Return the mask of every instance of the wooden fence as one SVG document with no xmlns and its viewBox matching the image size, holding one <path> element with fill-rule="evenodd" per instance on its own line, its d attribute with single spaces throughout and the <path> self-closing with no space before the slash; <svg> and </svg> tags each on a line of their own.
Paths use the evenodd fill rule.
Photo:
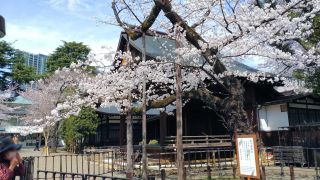
<svg viewBox="0 0 320 180">
<path fill-rule="evenodd" d="M 232 140 L 229 135 L 209 135 L 207 136 L 183 136 L 183 147 L 186 148 L 204 148 L 208 147 L 212 148 L 225 147 L 232 147 Z M 165 146 L 168 148 L 174 148 L 176 143 L 176 137 L 174 136 L 167 136 L 165 140 Z"/>
</svg>

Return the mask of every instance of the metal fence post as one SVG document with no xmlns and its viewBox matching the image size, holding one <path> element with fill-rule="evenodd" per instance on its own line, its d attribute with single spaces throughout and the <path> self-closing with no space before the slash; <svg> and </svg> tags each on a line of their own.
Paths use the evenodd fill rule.
<svg viewBox="0 0 320 180">
<path fill-rule="evenodd" d="M 161 169 L 160 173 L 161 179 L 161 180 L 165 180 L 166 178 L 166 174 L 165 169 Z"/>
<path fill-rule="evenodd" d="M 316 179 L 319 179 L 318 163 L 317 160 L 317 153 L 315 148 L 313 151 L 314 160 L 316 175 Z"/>
<path fill-rule="evenodd" d="M 284 176 L 284 172 L 283 167 L 284 166 L 283 159 L 283 150 L 281 147 L 281 151 L 279 152 L 281 152 L 280 163 L 281 163 L 280 168 L 281 168 L 280 171 L 281 169 L 280 174 L 282 176 Z"/>
<path fill-rule="evenodd" d="M 158 158 L 159 168 L 160 172 L 161 170 L 161 150 L 158 155 L 159 160 Z"/>
<path fill-rule="evenodd" d="M 115 155 L 114 154 L 114 150 L 112 150 L 112 152 L 111 157 L 112 155 L 111 162 L 111 172 L 113 178 L 114 165 L 114 161 Z"/>
</svg>

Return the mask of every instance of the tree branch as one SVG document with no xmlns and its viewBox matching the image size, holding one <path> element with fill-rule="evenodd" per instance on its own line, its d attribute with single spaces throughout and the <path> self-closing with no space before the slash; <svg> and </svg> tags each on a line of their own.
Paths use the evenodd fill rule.
<svg viewBox="0 0 320 180">
<path fill-rule="evenodd" d="M 170 21 L 173 25 L 178 25 L 182 27 L 186 32 L 186 39 L 193 45 L 198 49 L 202 49 L 202 48 L 199 42 L 200 41 L 206 44 L 208 44 L 200 35 L 183 20 L 172 8 L 171 1 L 167 0 L 154 0 L 155 3 L 159 3 L 160 6 L 161 4 L 161 9 L 164 11 L 165 15 Z M 218 50 L 217 48 L 210 48 L 208 47 L 202 54 L 208 63 L 209 64 L 214 67 L 211 77 L 214 77 L 213 80 L 214 80 L 224 88 L 226 88 L 215 78 L 213 74 L 219 74 L 225 71 L 226 71 L 226 67 L 224 65 L 219 59 L 215 58 L 216 54 L 217 54 Z"/>
<path fill-rule="evenodd" d="M 210 91 L 204 88 L 201 88 L 197 90 L 192 90 L 187 92 L 183 92 L 182 97 L 184 99 L 198 99 L 205 103 L 206 105 L 207 106 L 212 108 L 215 109 L 216 105 L 217 102 L 221 100 L 222 99 L 218 97 L 213 95 Z M 176 99 L 175 95 L 173 95 L 161 100 L 155 101 L 151 101 L 147 104 L 149 104 L 147 108 L 148 110 L 154 108 L 163 108 L 173 103 Z M 133 111 L 137 113 L 142 111 L 142 107 L 135 107 Z"/>
</svg>

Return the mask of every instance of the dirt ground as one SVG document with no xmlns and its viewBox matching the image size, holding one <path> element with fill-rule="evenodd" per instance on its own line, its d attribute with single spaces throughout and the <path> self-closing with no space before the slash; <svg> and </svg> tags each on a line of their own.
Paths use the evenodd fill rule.
<svg viewBox="0 0 320 180">
<path fill-rule="evenodd" d="M 35 160 L 35 167 L 41 169 L 45 169 L 55 171 L 59 171 L 62 163 L 62 167 L 63 171 L 71 171 L 75 173 L 87 173 L 88 169 L 90 169 L 91 173 L 96 173 L 111 176 L 111 174 L 103 174 L 103 168 L 107 168 L 108 165 L 103 166 L 97 164 L 93 162 L 88 162 L 86 158 L 79 157 L 75 156 L 68 156 L 70 157 L 59 159 L 61 158 L 56 158 L 54 163 L 52 163 L 53 160 L 49 158 L 45 160 L 46 159 L 42 157 L 39 161 Z M 284 174 L 281 177 L 281 168 L 278 166 L 266 166 L 266 178 L 269 180 L 290 180 L 290 173 L 289 167 L 284 167 L 283 170 Z M 314 167 L 306 168 L 308 167 L 294 167 L 295 180 L 314 180 L 317 174 Z M 233 173 L 232 169 L 225 169 L 220 170 L 216 169 L 212 169 L 211 176 L 212 179 L 231 180 L 235 179 L 239 179 L 239 177 L 233 178 Z M 203 180 L 208 179 L 207 173 L 205 168 L 191 169 L 187 169 L 187 179 L 194 180 Z M 20 154 L 24 157 L 37 156 L 46 156 L 43 152 L 39 151 L 33 151 L 33 149 L 22 149 Z M 167 179 L 172 180 L 176 179 L 175 169 L 166 169 Z M 118 177 L 124 177 L 124 174 L 118 173 L 113 174 Z M 69 154 L 65 152 L 61 152 L 56 154 L 52 154 L 50 155 Z M 83 164 L 83 168 L 78 168 L 79 164 Z M 157 175 L 156 179 L 160 179 L 159 175 Z M 137 170 L 137 174 L 140 172 Z"/>
</svg>

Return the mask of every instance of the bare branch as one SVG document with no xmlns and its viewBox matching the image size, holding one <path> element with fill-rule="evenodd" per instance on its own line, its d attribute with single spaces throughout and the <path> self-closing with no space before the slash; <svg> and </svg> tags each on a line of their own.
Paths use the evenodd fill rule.
<svg viewBox="0 0 320 180">
<path fill-rule="evenodd" d="M 119 15 L 119 14 L 122 10 L 121 11 L 117 10 L 116 4 L 116 0 L 113 0 L 112 2 L 112 6 L 113 12 L 117 22 L 119 25 L 119 26 L 124 28 L 125 29 L 129 28 L 127 27 L 131 28 L 134 28 L 135 26 L 122 21 Z"/>
<path fill-rule="evenodd" d="M 225 28 L 228 32 L 232 34 L 233 33 L 229 28 L 229 23 L 226 18 L 224 10 L 222 3 L 222 1 L 220 0 L 220 7 L 223 17 L 224 21 L 226 24 Z"/>
<path fill-rule="evenodd" d="M 128 9 L 136 19 L 140 24 L 142 24 L 141 20 L 140 20 L 130 7 L 126 2 L 127 1 L 123 0 L 124 3 Z"/>
<path fill-rule="evenodd" d="M 214 2 L 212 2 L 210 6 L 209 5 L 208 9 L 203 16 L 203 18 L 199 19 L 201 20 L 197 22 L 192 25 L 191 28 L 195 28 L 204 23 L 209 15 L 211 14 L 211 8 L 214 4 Z"/>
</svg>

